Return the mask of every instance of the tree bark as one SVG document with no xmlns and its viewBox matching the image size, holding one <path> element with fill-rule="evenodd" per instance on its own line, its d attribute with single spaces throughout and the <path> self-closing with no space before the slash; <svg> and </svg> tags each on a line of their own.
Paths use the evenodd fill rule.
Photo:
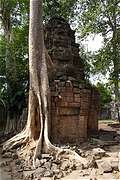
<svg viewBox="0 0 120 180">
<path fill-rule="evenodd" d="M 113 79 L 114 87 L 115 101 L 117 113 L 118 114 L 117 116 L 119 123 L 120 121 L 119 108 L 117 104 L 118 104 L 120 96 L 119 98 L 119 58 L 117 53 L 118 45 L 118 39 L 117 30 L 116 15 L 116 4 L 114 5 L 113 14 L 113 24 L 114 24 L 112 28 L 113 32 L 112 44 L 113 48 L 113 67 L 114 65 Z"/>
<path fill-rule="evenodd" d="M 39 107 L 39 111 L 38 118 L 33 118 L 30 123 L 31 137 L 35 139 L 38 139 L 38 142 L 36 148 L 34 157 L 34 161 L 42 152 L 48 152 L 56 149 L 57 150 L 50 142 L 48 136 L 48 128 L 49 108 L 48 110 L 49 105 L 50 91 L 49 87 L 48 78 L 47 64 L 45 54 L 44 40 L 43 31 L 42 7 L 42 6 L 42 0 L 31 0 L 30 3 L 30 16 L 29 37 L 29 62 L 30 82 L 30 90 L 32 94 L 31 96 L 35 99 L 36 103 L 35 102 L 30 102 L 29 100 L 29 107 L 33 106 L 33 108 L 29 109 L 30 116 L 30 118 L 33 113 L 33 117 L 37 115 L 34 113 L 35 109 L 35 105 L 37 104 L 37 107 Z M 38 129 L 38 123 L 39 125 L 39 131 L 35 131 L 35 126 L 36 124 L 36 129 Z M 30 121 L 30 119 L 28 116 L 28 121 Z"/>
</svg>

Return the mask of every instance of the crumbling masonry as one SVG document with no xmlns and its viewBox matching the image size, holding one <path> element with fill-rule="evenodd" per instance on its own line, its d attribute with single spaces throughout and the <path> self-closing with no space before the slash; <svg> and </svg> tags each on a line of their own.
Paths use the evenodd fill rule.
<svg viewBox="0 0 120 180">
<path fill-rule="evenodd" d="M 50 134 L 52 142 L 57 143 L 79 143 L 84 141 L 89 135 L 91 133 L 98 130 L 98 119 L 97 121 L 99 110 L 99 94 L 97 90 L 88 83 L 86 82 L 84 72 L 84 68 L 83 61 L 79 55 L 79 45 L 75 41 L 75 31 L 71 30 L 70 26 L 64 19 L 60 18 L 52 18 L 48 23 L 45 28 L 45 41 L 46 47 L 52 60 L 55 65 L 55 70 L 51 73 L 49 77 L 50 81 L 51 95 L 51 127 Z"/>
</svg>

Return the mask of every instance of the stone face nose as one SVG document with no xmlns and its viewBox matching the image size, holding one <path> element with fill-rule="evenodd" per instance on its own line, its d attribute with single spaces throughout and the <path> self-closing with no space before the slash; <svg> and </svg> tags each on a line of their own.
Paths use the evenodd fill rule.
<svg viewBox="0 0 120 180">
<path fill-rule="evenodd" d="M 53 74 L 49 77 L 50 81 L 51 97 L 51 120 L 50 125 L 51 131 L 50 129 L 51 135 L 50 133 L 51 140 L 55 143 L 79 143 L 84 141 L 88 136 L 89 132 L 97 131 L 98 127 L 98 121 L 97 121 L 99 110 L 99 94 L 96 89 L 86 82 L 84 74 L 84 69 L 83 62 L 79 55 L 79 45 L 75 43 L 75 32 L 71 29 L 69 24 L 62 18 L 52 18 L 45 27 L 45 41 L 46 47 L 51 58 L 56 66 L 54 71 L 53 69 Z"/>
</svg>

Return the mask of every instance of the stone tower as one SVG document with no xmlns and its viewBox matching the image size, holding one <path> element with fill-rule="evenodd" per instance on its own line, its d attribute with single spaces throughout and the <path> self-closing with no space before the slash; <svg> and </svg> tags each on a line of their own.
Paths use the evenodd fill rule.
<svg viewBox="0 0 120 180">
<path fill-rule="evenodd" d="M 55 65 L 55 70 L 51 74 L 49 78 L 50 79 L 51 97 L 51 128 L 50 132 L 51 140 L 55 143 L 78 143 L 82 142 L 88 137 L 89 133 L 92 133 L 93 131 L 97 131 L 98 127 L 98 119 L 97 121 L 99 110 L 99 94 L 96 89 L 86 82 L 84 74 L 84 67 L 83 62 L 79 55 L 79 45 L 75 41 L 75 32 L 71 29 L 69 24 L 62 18 L 52 18 L 45 27 L 45 41 L 46 47 L 50 56 L 52 60 Z"/>
</svg>

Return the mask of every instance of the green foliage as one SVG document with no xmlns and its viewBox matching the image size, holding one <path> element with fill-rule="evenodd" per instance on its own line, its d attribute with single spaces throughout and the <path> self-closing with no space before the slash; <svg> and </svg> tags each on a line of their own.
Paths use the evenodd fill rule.
<svg viewBox="0 0 120 180">
<path fill-rule="evenodd" d="M 44 11 L 44 19 L 47 20 L 51 18 L 52 17 L 58 16 L 62 16 L 64 18 L 68 20 L 72 16 L 74 12 L 74 8 L 76 4 L 77 0 L 45 0 L 43 1 L 44 5 L 43 3 Z"/>
<path fill-rule="evenodd" d="M 13 110 L 14 111 L 19 114 L 21 110 L 25 103 L 25 91 L 27 87 L 28 83 L 28 21 L 29 1 L 27 0 L 0 0 L 0 10 L 1 8 L 0 15 L 2 28 L 2 32 L 0 36 L 0 99 L 5 102 L 6 107 L 8 108 L 12 115 Z"/>
<path fill-rule="evenodd" d="M 5 56 L 6 52 L 5 49 L 6 41 L 5 43 L 5 39 L 1 34 L 0 39 L 0 76 L 5 76 Z"/>
<path fill-rule="evenodd" d="M 91 61 L 89 61 L 93 58 L 91 53 L 89 53 L 85 52 L 85 49 L 83 45 L 81 43 L 80 46 L 80 56 L 82 60 L 84 67 L 84 71 L 86 80 L 89 80 L 90 76 L 92 72 L 92 70 Z"/>
<path fill-rule="evenodd" d="M 104 84 L 98 83 L 97 82 L 97 87 L 100 93 L 101 106 L 105 106 L 103 105 L 110 103 L 112 99 L 111 94 L 112 96 L 112 93 L 108 86 Z"/>
<path fill-rule="evenodd" d="M 93 55 L 92 60 L 93 69 L 94 73 L 99 73 L 99 72 L 105 75 L 108 70 L 110 74 L 110 79 L 111 79 L 114 85 L 114 92 L 117 100 L 118 98 L 120 89 L 119 85 L 120 71 L 120 1 L 118 0 L 111 0 L 107 1 L 103 0 L 97 1 L 99 0 L 78 0 L 78 4 L 77 6 L 78 8 L 76 12 L 77 16 L 77 21 L 78 19 L 79 25 L 78 29 L 81 38 L 85 39 L 88 35 L 93 34 L 102 34 L 104 41 L 103 47 L 100 51 Z"/>
<path fill-rule="evenodd" d="M 88 34 L 95 33 L 102 33 L 104 37 L 105 36 L 106 36 L 109 30 L 109 33 L 112 29 L 112 23 L 114 23 L 114 14 L 116 15 L 116 19 L 118 22 L 119 24 L 119 20 L 120 8 L 119 0 L 113 0 L 107 1 L 103 0 L 97 1 L 99 0 L 78 0 L 78 9 L 80 9 L 76 12 L 78 13 L 77 15 L 79 19 L 79 29 L 81 33 L 81 37 L 84 37 L 88 35 Z"/>
</svg>

